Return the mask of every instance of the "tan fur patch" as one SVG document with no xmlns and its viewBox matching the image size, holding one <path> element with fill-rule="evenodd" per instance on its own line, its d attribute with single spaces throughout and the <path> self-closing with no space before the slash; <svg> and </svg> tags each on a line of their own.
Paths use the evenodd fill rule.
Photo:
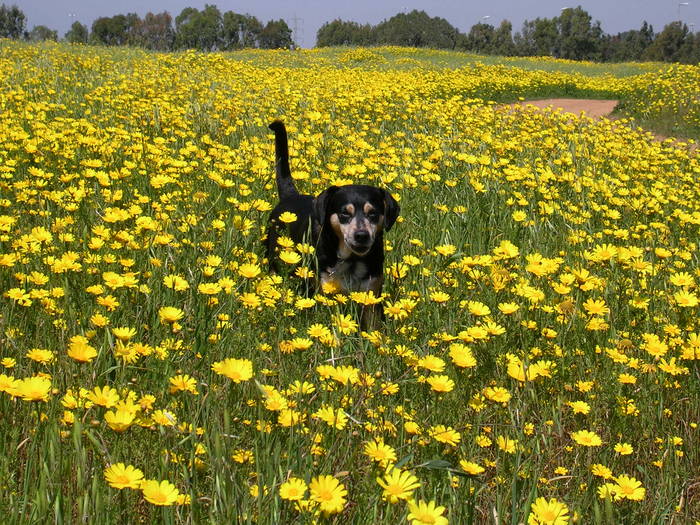
<svg viewBox="0 0 700 525">
<path fill-rule="evenodd" d="M 343 231 L 343 225 L 341 224 L 337 214 L 333 213 L 330 217 L 329 221 L 333 230 L 338 238 L 338 253 L 341 258 L 348 258 L 352 253 L 352 251 L 345 241 L 345 235 Z"/>
</svg>

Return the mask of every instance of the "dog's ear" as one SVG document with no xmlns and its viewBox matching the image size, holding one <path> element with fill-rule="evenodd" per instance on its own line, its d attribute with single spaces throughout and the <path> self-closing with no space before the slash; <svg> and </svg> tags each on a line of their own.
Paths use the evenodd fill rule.
<svg viewBox="0 0 700 525">
<path fill-rule="evenodd" d="M 339 188 L 336 186 L 330 186 L 315 198 L 312 205 L 312 219 L 315 224 L 322 226 L 325 220 L 328 203 L 329 203 L 331 198 Z"/>
<path fill-rule="evenodd" d="M 384 227 L 388 232 L 395 222 L 399 215 L 400 211 L 400 207 L 398 203 L 391 194 L 387 190 L 383 190 L 384 194 L 385 216 Z"/>
</svg>

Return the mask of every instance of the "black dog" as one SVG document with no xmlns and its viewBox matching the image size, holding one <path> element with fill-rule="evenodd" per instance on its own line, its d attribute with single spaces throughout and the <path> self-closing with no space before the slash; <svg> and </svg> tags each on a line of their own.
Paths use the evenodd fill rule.
<svg viewBox="0 0 700 525">
<path fill-rule="evenodd" d="M 330 287 L 345 293 L 359 291 L 373 291 L 375 296 L 380 297 L 383 283 L 383 231 L 391 228 L 399 215 L 400 207 L 390 193 L 377 187 L 366 185 L 331 186 L 316 197 L 300 194 L 294 185 L 289 166 L 288 142 L 285 126 L 281 121 L 275 121 L 268 127 L 275 132 L 276 178 L 280 202 L 271 213 L 266 242 L 268 260 L 272 268 L 276 269 L 275 252 L 282 224 L 278 219 L 283 212 L 293 212 L 298 220 L 287 225 L 289 236 L 296 242 L 307 242 L 315 247 L 319 280 L 322 288 Z M 364 328 L 374 326 L 381 308 L 363 308 L 362 323 Z"/>
</svg>

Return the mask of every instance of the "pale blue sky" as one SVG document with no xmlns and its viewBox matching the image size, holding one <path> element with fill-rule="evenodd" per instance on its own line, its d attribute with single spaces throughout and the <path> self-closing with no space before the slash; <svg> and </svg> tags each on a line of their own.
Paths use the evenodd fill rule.
<svg viewBox="0 0 700 525">
<path fill-rule="evenodd" d="M 215 4 L 222 12 L 230 10 L 240 13 L 254 15 L 264 23 L 271 19 L 283 18 L 292 29 L 298 28 L 299 43 L 304 47 L 313 47 L 317 31 L 322 24 L 337 18 L 375 25 L 401 11 L 424 10 L 431 16 L 441 16 L 462 31 L 467 32 L 471 26 L 483 20 L 497 27 L 504 18 L 512 21 L 514 33 L 520 30 L 525 19 L 558 16 L 562 8 L 580 6 L 590 13 L 594 20 L 599 20 L 605 32 L 613 34 L 630 29 L 638 29 L 645 19 L 658 32 L 669 22 L 680 19 L 690 26 L 693 31 L 700 31 L 700 0 L 590 0 L 586 1 L 552 0 L 492 0 L 488 2 L 476 2 L 465 0 L 437 0 L 420 2 L 407 0 L 238 0 L 170 0 L 124 0 L 118 1 L 96 0 L 0 0 L 6 4 L 16 4 L 27 16 L 28 30 L 35 25 L 44 25 L 57 30 L 62 37 L 75 19 L 89 27 L 97 17 L 135 12 L 142 16 L 151 11 L 155 13 L 167 10 L 175 18 L 184 7 L 204 8 L 205 3 Z"/>
</svg>

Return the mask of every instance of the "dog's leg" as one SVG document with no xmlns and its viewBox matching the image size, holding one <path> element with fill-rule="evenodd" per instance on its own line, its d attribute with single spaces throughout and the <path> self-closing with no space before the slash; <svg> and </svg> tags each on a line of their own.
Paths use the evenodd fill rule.
<svg viewBox="0 0 700 525">
<path fill-rule="evenodd" d="M 384 319 L 384 310 L 382 304 L 377 304 L 375 305 L 369 305 L 363 306 L 360 315 L 360 326 L 362 330 L 369 332 L 380 329 Z"/>
<path fill-rule="evenodd" d="M 364 305 L 360 313 L 360 325 L 363 331 L 371 331 L 379 329 L 384 321 L 385 318 L 383 305 L 381 303 L 373 305 Z M 372 291 L 375 297 L 380 297 L 382 293 L 383 281 L 383 276 L 376 277 L 370 277 L 367 282 L 367 291 Z"/>
<path fill-rule="evenodd" d="M 277 241 L 279 237 L 278 226 L 274 221 L 270 221 L 267 231 L 265 243 L 266 245 L 266 254 L 268 261 L 268 267 L 271 272 L 279 273 L 279 268 L 276 253 Z"/>
</svg>

